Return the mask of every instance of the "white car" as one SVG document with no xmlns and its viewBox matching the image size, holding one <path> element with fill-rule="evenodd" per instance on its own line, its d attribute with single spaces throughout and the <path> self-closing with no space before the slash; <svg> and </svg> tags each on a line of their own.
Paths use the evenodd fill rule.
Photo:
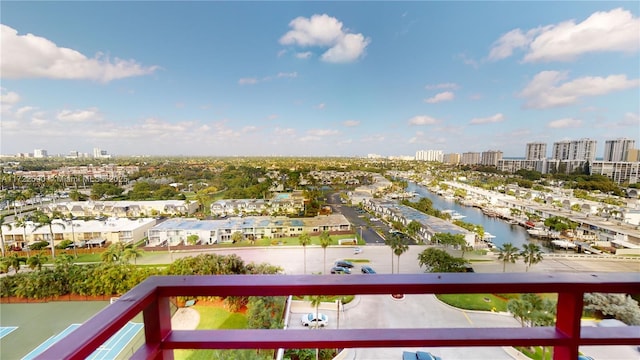
<svg viewBox="0 0 640 360">
<path fill-rule="evenodd" d="M 320 327 L 324 327 L 328 325 L 328 316 L 322 313 L 317 313 L 313 312 L 311 313 L 303 314 L 301 318 L 301 324 L 304 326 L 314 328 Z"/>
<path fill-rule="evenodd" d="M 362 248 L 358 247 L 357 247 L 355 248 L 354 249 L 354 254 L 361 254 L 363 252 Z"/>
</svg>

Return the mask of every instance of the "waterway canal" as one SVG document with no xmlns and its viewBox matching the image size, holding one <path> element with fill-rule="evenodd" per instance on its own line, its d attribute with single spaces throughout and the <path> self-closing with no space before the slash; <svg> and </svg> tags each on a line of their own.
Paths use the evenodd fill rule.
<svg viewBox="0 0 640 360">
<path fill-rule="evenodd" d="M 425 197 L 430 199 L 433 203 L 433 207 L 442 210 L 453 210 L 466 217 L 462 221 L 475 224 L 482 225 L 485 231 L 495 236 L 491 241 L 497 246 L 510 242 L 515 246 L 521 249 L 523 245 L 529 242 L 529 235 L 524 228 L 518 225 L 512 225 L 502 220 L 484 215 L 480 209 L 472 207 L 463 206 L 457 203 L 453 200 L 448 200 L 430 191 L 425 187 L 409 181 L 407 191 L 419 194 L 419 197 L 413 198 Z"/>
</svg>

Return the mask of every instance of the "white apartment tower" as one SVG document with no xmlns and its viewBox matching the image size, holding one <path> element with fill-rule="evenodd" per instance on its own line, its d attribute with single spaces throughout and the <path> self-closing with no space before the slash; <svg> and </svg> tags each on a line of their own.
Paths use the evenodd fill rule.
<svg viewBox="0 0 640 360">
<path fill-rule="evenodd" d="M 48 156 L 47 150 L 41 149 L 34 149 L 33 157 L 36 158 L 47 158 Z"/>
<path fill-rule="evenodd" d="M 443 160 L 444 155 L 442 151 L 440 150 L 420 150 L 416 152 L 415 156 L 415 160 L 422 161 L 435 161 L 442 162 Z"/>
<path fill-rule="evenodd" d="M 578 140 L 567 140 L 554 143 L 552 153 L 552 159 L 558 160 L 585 161 L 593 162 L 595 160 L 596 152 L 596 140 L 593 140 L 586 138 Z"/>
<path fill-rule="evenodd" d="M 547 143 L 539 143 L 533 142 L 526 144 L 526 160 L 542 160 L 546 158 L 547 147 Z"/>
<path fill-rule="evenodd" d="M 615 140 L 607 140 L 605 143 L 604 156 L 603 161 L 615 162 L 616 161 L 627 161 L 627 155 L 630 150 L 635 148 L 635 140 L 624 138 L 620 138 Z"/>
<path fill-rule="evenodd" d="M 481 164 L 484 165 L 493 166 L 497 166 L 499 160 L 502 160 L 503 155 L 502 151 L 489 150 L 481 153 Z"/>
</svg>

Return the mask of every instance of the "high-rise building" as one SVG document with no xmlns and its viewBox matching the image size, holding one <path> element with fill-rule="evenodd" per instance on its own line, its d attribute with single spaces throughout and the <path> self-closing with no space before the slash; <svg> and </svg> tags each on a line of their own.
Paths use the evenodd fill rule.
<svg viewBox="0 0 640 360">
<path fill-rule="evenodd" d="M 47 150 L 41 149 L 34 149 L 33 157 L 36 158 L 47 158 L 48 156 Z"/>
<path fill-rule="evenodd" d="M 473 165 L 480 164 L 481 160 L 481 153 L 475 152 L 466 152 L 462 154 L 461 159 L 461 164 L 466 165 Z"/>
<path fill-rule="evenodd" d="M 492 166 L 496 166 L 498 165 L 498 161 L 502 159 L 503 155 L 503 152 L 498 150 L 489 150 L 481 153 L 481 164 L 483 165 Z"/>
<path fill-rule="evenodd" d="M 547 144 L 545 143 L 532 142 L 526 144 L 526 156 L 525 160 L 541 160 L 546 158 L 547 148 Z"/>
<path fill-rule="evenodd" d="M 422 161 L 435 161 L 442 162 L 443 160 L 443 152 L 440 150 L 421 150 L 417 151 L 415 156 L 415 160 Z"/>
<path fill-rule="evenodd" d="M 554 143 L 552 153 L 552 159 L 561 160 L 561 161 L 568 160 L 587 161 L 591 162 L 595 160 L 597 141 L 586 138 L 578 140 L 567 140 Z"/>
<path fill-rule="evenodd" d="M 111 155 L 108 154 L 106 150 L 103 150 L 99 148 L 94 148 L 93 151 L 93 157 L 96 158 L 111 158 Z"/>
<path fill-rule="evenodd" d="M 628 152 L 630 149 L 634 149 L 635 145 L 635 140 L 624 138 L 620 138 L 615 140 L 606 140 L 605 145 L 603 161 L 626 161 Z"/>
<path fill-rule="evenodd" d="M 443 158 L 443 162 L 448 164 L 452 164 L 456 165 L 460 163 L 461 161 L 461 154 L 457 153 L 450 153 L 448 154 L 444 154 Z"/>
</svg>

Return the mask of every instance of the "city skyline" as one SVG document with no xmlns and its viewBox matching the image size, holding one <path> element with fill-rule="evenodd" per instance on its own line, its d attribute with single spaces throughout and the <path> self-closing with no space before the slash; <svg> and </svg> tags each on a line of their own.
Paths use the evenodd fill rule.
<svg viewBox="0 0 640 360">
<path fill-rule="evenodd" d="M 116 155 L 273 156 L 321 156 L 412 155 L 421 150 L 440 150 L 446 153 L 502 151 L 505 157 L 524 157 L 527 143 L 544 142 L 549 150 L 554 142 L 587 138 L 597 141 L 596 155 L 602 157 L 606 141 L 625 137 L 639 143 L 640 113 L 639 85 L 640 18 L 633 2 L 563 2 L 559 3 L 471 2 L 264 3 L 196 2 L 2 2 L 1 118 L 1 155 L 45 149 L 51 154 L 67 154 L 72 150 L 102 148 Z"/>
</svg>

